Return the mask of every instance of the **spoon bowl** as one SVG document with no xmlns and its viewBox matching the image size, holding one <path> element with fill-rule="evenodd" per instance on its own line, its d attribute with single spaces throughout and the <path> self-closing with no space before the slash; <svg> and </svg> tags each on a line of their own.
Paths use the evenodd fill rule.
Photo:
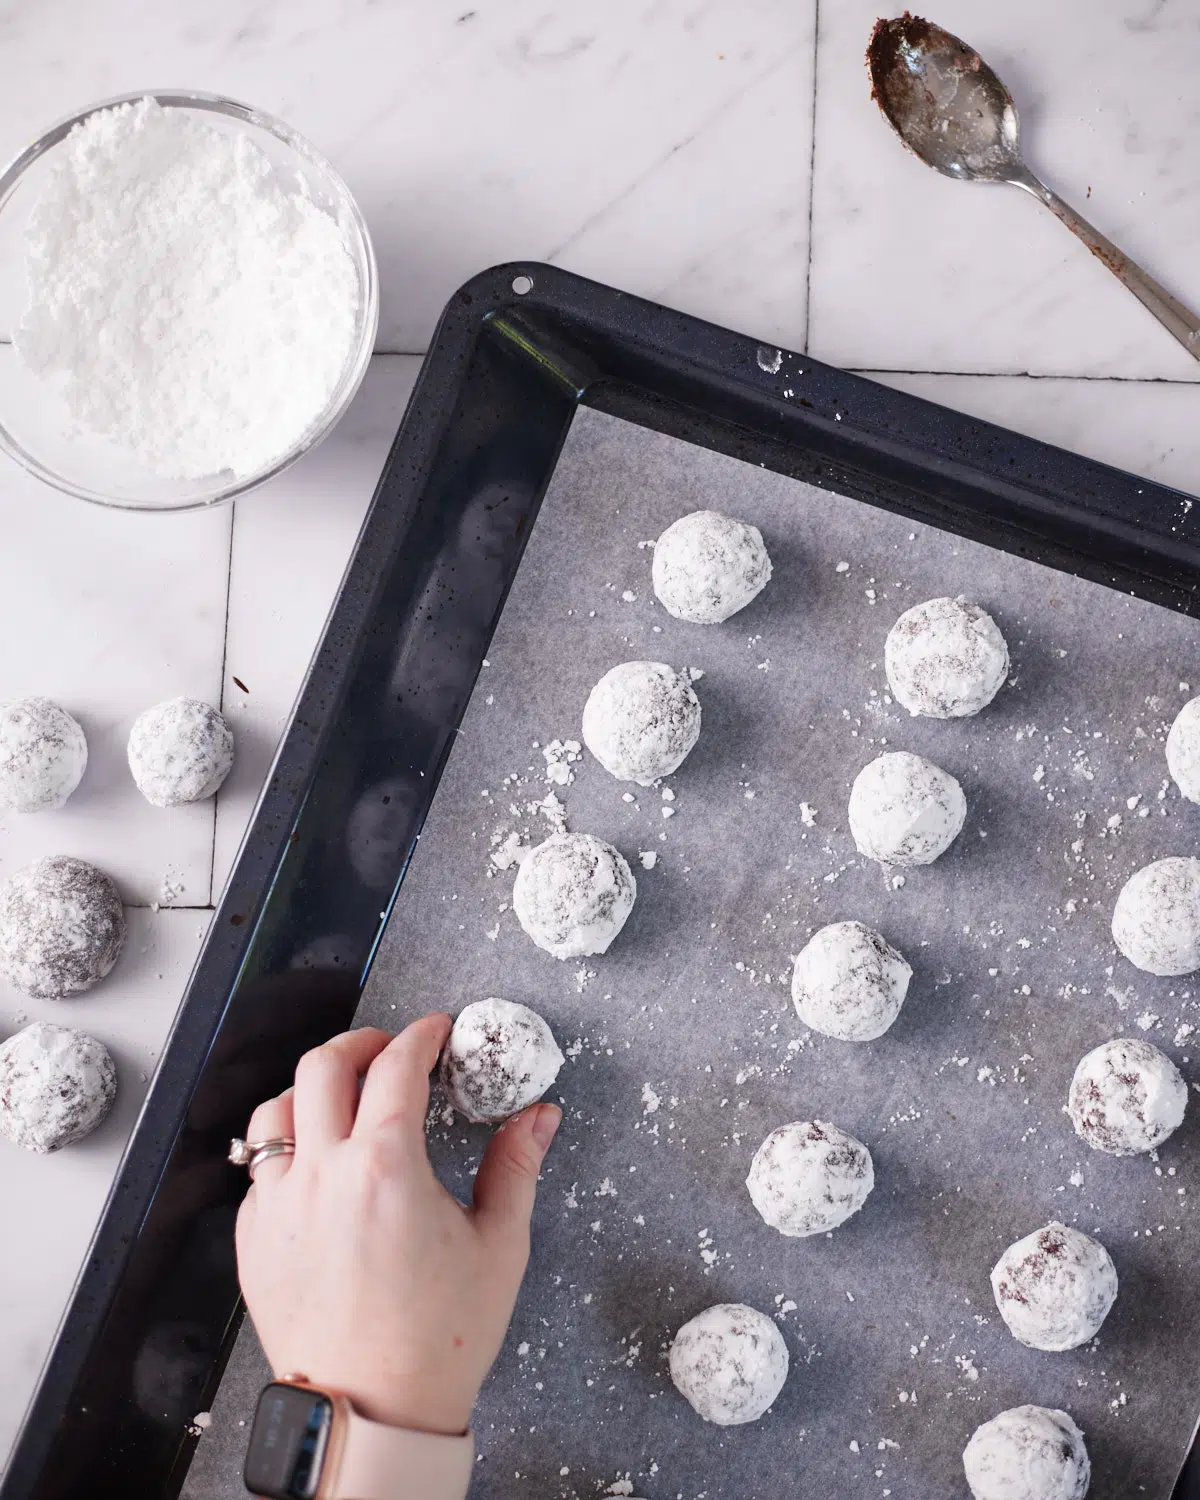
<svg viewBox="0 0 1200 1500">
<path fill-rule="evenodd" d="M 934 23 L 908 15 L 877 22 L 866 54 L 874 99 L 905 145 L 934 170 L 961 180 L 1008 181 L 1020 173 L 1019 120 L 1012 97 L 1002 81 L 972 48 Z"/>
<path fill-rule="evenodd" d="M 974 49 L 936 24 L 906 12 L 902 17 L 877 20 L 865 55 L 874 99 L 905 146 L 922 161 L 944 175 L 962 181 L 1005 183 L 1022 188 L 1051 210 L 1091 250 L 1194 357 L 1200 360 L 1200 319 L 1030 171 L 1021 154 L 1017 110 L 1008 89 Z"/>
</svg>

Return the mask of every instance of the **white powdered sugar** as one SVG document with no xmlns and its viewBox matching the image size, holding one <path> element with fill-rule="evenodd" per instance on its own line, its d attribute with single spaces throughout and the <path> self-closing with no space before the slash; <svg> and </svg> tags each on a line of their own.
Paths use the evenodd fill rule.
<svg viewBox="0 0 1200 1500">
<path fill-rule="evenodd" d="M 703 624 L 721 623 L 750 603 L 771 578 L 772 566 L 759 528 L 713 511 L 697 511 L 680 518 L 665 530 L 655 544 L 652 568 L 653 587 L 659 600 L 670 614 L 681 620 Z"/>
<path fill-rule="evenodd" d="M 9 877 L 0 888 L 0 973 L 24 994 L 41 999 L 61 999 L 89 990 L 110 972 L 119 955 L 125 939 L 125 918 L 119 894 L 110 876 L 81 860 L 64 855 L 42 859 Z"/>
<path fill-rule="evenodd" d="M 60 388 L 72 416 L 85 428 L 120 445 L 160 477 L 186 479 L 228 472 L 239 478 L 259 473 L 290 450 L 325 410 L 353 352 L 358 298 L 357 272 L 339 224 L 310 199 L 301 181 L 290 182 L 242 131 L 232 133 L 148 98 L 97 112 L 75 128 L 57 152 L 25 232 L 29 305 L 13 341 L 30 370 Z"/>
<path fill-rule="evenodd" d="M 1113 1305 L 1118 1291 L 1117 1272 L 1105 1247 L 1079 1230 L 1056 1221 L 1010 1245 L 991 1272 L 991 1285 L 998 1310 L 1014 1337 L 1021 1343 L 1040 1350 L 1057 1352 L 1076 1348 L 1096 1335 Z"/>
<path fill-rule="evenodd" d="M 1082 1432 L 1066 1412 L 1026 1404 L 1003 1412 L 975 1430 L 963 1454 L 964 1471 L 974 1500 L 1084 1500 L 1090 1481 L 1090 1464 Z"/>
<path fill-rule="evenodd" d="M 87 764 L 87 745 L 83 730 L 71 715 L 47 698 L 35 697 L 0 705 L 0 809 L 29 813 L 60 808 L 79 784 Z"/>
<path fill-rule="evenodd" d="M 466 1118 L 474 1123 L 497 1122 L 512 1116 L 538 1100 L 552 1085 L 565 1060 L 546 1021 L 528 1007 L 496 997 L 466 1005 L 456 1019 L 441 1058 L 440 1078 L 450 1103 Z"/>
<path fill-rule="evenodd" d="M 892 752 L 881 755 L 861 770 L 853 783 L 848 808 L 850 828 L 859 852 L 883 864 L 909 866 L 929 864 L 938 858 L 956 838 L 966 818 L 966 801 L 957 779 L 922 757 L 906 752 Z"/>
<path fill-rule="evenodd" d="M 1157 1048 L 1142 1039 L 1119 1038 L 1101 1045 L 1084 1056 L 1076 1068 L 1069 1090 L 1068 1109 L 1077 1134 L 1093 1148 L 1119 1157 L 1149 1152 L 1166 1140 L 1183 1121 L 1187 1103 L 1187 1085 L 1173 1062 Z"/>
<path fill-rule="evenodd" d="M 867 1147 L 835 1126 L 823 1121 L 802 1121 L 773 1130 L 755 1153 L 746 1184 L 754 1205 L 765 1222 L 787 1237 L 805 1237 L 833 1230 L 861 1209 L 874 1186 L 873 1164 Z"/>
<path fill-rule="evenodd" d="M 1190 857 L 1171 857 L 1154 862 L 1137 871 L 1127 882 L 1117 897 L 1112 920 L 1112 936 L 1123 955 L 1139 969 L 1160 976 L 1179 976 L 1200 969 L 1200 860 Z"/>
<path fill-rule="evenodd" d="M 106 1116 L 116 1095 L 116 1074 L 111 1056 L 102 1043 L 81 1031 L 46 1023 L 32 1023 L 0 1045 L 0 1134 L 19 1146 L 37 1153 L 50 1153 L 91 1133 Z"/>
<path fill-rule="evenodd" d="M 538 946 L 561 960 L 605 953 L 624 925 L 636 899 L 636 882 L 627 862 L 615 848 L 593 835 L 564 833 L 553 835 L 530 852 L 521 863 L 514 884 L 512 906 L 521 926 Z"/>
<path fill-rule="evenodd" d="M 158 704 L 142 713 L 131 728 L 128 744 L 128 761 L 135 781 L 146 800 L 160 808 L 202 800 L 215 794 L 226 778 L 234 761 L 233 735 L 219 712 L 202 701 L 181 697 Z"/>
<path fill-rule="evenodd" d="M 1180 709 L 1168 734 L 1165 751 L 1168 770 L 1183 796 L 1193 802 L 1200 802 L 1200 698 L 1193 698 Z"/>
<path fill-rule="evenodd" d="M 879 934 L 856 920 L 830 924 L 816 932 L 796 958 L 792 981 L 792 999 L 802 1023 L 825 1035 L 848 1041 L 866 1041 L 878 1038 L 892 1025 L 902 1007 L 913 971 L 902 955 Z"/>
<path fill-rule="evenodd" d="M 778 1328 L 768 1316 L 744 1304 L 717 1304 L 706 1309 L 678 1329 L 669 1351 L 669 1370 L 675 1386 L 703 1419 L 723 1427 L 756 1421 L 771 1407 L 786 1381 L 789 1364 L 788 1349 Z"/>
<path fill-rule="evenodd" d="M 910 608 L 897 619 L 885 642 L 885 670 L 894 696 L 910 714 L 944 719 L 974 715 L 991 702 L 1007 678 L 1010 660 L 1006 643 L 992 617 L 980 608 L 960 598 L 939 597 Z"/>
</svg>

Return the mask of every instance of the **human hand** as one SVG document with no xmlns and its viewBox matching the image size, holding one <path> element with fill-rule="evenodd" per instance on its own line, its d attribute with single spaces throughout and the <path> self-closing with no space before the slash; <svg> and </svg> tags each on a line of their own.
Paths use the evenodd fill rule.
<svg viewBox="0 0 1200 1500">
<path fill-rule="evenodd" d="M 453 1435 L 466 1431 L 477 1392 L 500 1349 L 528 1260 L 529 1226 L 541 1162 L 562 1117 L 556 1105 L 534 1105 L 496 1131 L 476 1176 L 472 1207 L 463 1207 L 437 1182 L 428 1159 L 424 1134 L 431 1071 L 451 1029 L 450 1017 L 436 1013 L 414 1023 L 395 1038 L 375 1028 L 350 1031 L 303 1056 L 293 1088 L 257 1108 L 246 1138 L 295 1137 L 296 1153 L 263 1161 L 238 1215 L 236 1241 L 241 1288 L 261 1342 L 276 1375 L 301 1374 L 314 1384 L 346 1394 L 363 1417 L 391 1425 Z"/>
</svg>

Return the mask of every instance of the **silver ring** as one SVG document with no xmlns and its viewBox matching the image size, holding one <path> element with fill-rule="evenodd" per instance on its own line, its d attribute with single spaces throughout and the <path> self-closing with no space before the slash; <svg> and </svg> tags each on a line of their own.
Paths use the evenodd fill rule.
<svg viewBox="0 0 1200 1500">
<path fill-rule="evenodd" d="M 293 1155 L 296 1149 L 294 1138 L 273 1138 L 265 1141 L 252 1143 L 240 1138 L 235 1138 L 231 1141 L 228 1159 L 233 1165 L 246 1167 L 253 1182 L 255 1170 L 262 1162 L 279 1155 Z"/>
</svg>

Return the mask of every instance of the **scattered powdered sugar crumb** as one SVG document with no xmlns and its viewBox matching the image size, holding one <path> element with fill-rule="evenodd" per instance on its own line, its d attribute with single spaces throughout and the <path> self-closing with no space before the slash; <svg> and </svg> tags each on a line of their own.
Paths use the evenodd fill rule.
<svg viewBox="0 0 1200 1500">
<path fill-rule="evenodd" d="M 977 1382 L 981 1376 L 971 1357 L 964 1355 L 954 1356 L 954 1362 L 965 1379 L 971 1382 Z"/>
<path fill-rule="evenodd" d="M 802 824 L 807 827 L 811 827 L 815 825 L 818 810 L 807 802 L 801 801 L 799 808 Z"/>
<path fill-rule="evenodd" d="M 657 851 L 639 851 L 639 860 L 643 868 L 647 870 L 651 870 L 655 868 L 658 860 L 658 855 Z"/>
<path fill-rule="evenodd" d="M 501 836 L 501 840 L 491 853 L 491 863 L 499 870 L 507 870 L 521 863 L 528 853 L 530 846 L 523 841 L 517 832 L 511 831 Z"/>
<path fill-rule="evenodd" d="M 545 774 L 546 780 L 554 785 L 568 785 L 574 781 L 574 773 L 570 767 L 582 758 L 582 746 L 579 741 L 554 739 L 542 748 L 542 754 L 546 763 Z"/>
<path fill-rule="evenodd" d="M 653 1089 L 648 1081 L 642 1086 L 641 1097 L 643 1104 L 643 1115 L 649 1115 L 658 1111 L 662 1102 L 661 1096 Z"/>
</svg>

